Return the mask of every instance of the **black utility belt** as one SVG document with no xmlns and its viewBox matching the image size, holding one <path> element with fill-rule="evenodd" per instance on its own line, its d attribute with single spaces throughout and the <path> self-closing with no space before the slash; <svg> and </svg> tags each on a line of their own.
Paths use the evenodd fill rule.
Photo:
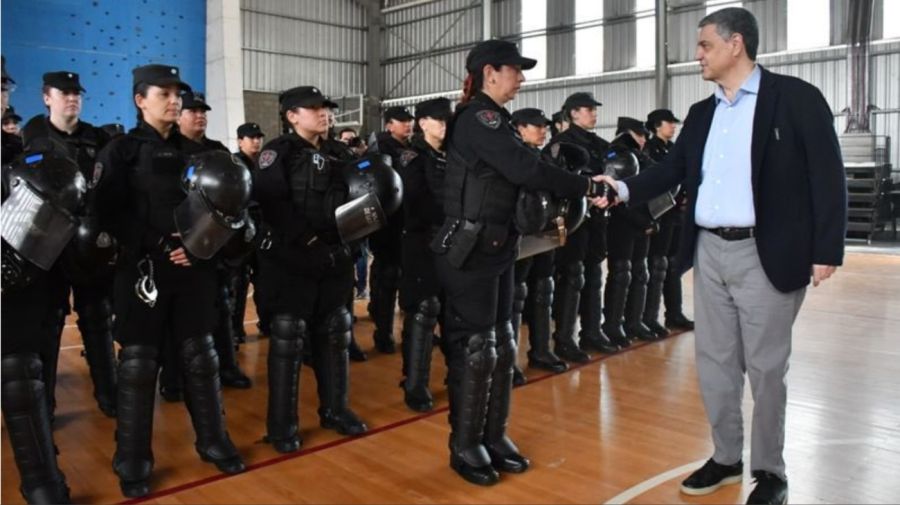
<svg viewBox="0 0 900 505">
<path fill-rule="evenodd" d="M 755 237 L 756 236 L 755 227 L 721 227 L 717 228 L 700 228 L 714 234 L 727 241 L 732 241 L 743 240 Z"/>
</svg>

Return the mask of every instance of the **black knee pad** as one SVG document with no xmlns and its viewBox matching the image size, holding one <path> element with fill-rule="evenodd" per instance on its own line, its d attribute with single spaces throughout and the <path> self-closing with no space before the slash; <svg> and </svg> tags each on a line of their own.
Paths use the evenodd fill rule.
<svg viewBox="0 0 900 505">
<path fill-rule="evenodd" d="M 495 346 L 497 351 L 497 368 L 501 370 L 501 367 L 508 368 L 514 363 L 517 346 L 513 338 L 513 330 L 511 321 L 504 321 L 497 324 L 495 328 L 496 342 Z"/>
<path fill-rule="evenodd" d="M 119 361 L 123 362 L 136 359 L 158 361 L 159 350 L 154 346 L 142 345 L 129 345 L 121 348 L 119 355 Z"/>
<path fill-rule="evenodd" d="M 566 285 L 567 285 L 578 291 L 579 291 L 584 287 L 585 281 L 584 271 L 585 271 L 583 262 L 577 262 L 566 265 L 562 273 L 563 279 Z"/>
<path fill-rule="evenodd" d="M 34 380 L 43 381 L 42 371 L 43 371 L 42 361 L 37 353 L 19 353 L 8 355 L 2 357 L 2 384 L 20 381 L 29 381 Z"/>
<path fill-rule="evenodd" d="M 158 367 L 158 351 L 154 346 L 138 345 L 130 345 L 122 348 L 119 353 L 118 375 L 120 386 L 124 383 L 134 385 L 149 383 L 155 384 Z"/>
<path fill-rule="evenodd" d="M 101 332 L 111 330 L 112 326 L 112 305 L 109 299 L 102 299 L 83 304 L 77 309 L 78 317 L 77 324 L 81 332 Z"/>
<path fill-rule="evenodd" d="M 609 276 L 610 282 L 622 282 L 626 283 L 630 282 L 631 274 L 631 260 L 616 260 L 609 263 Z"/>
<path fill-rule="evenodd" d="M 306 330 L 306 322 L 300 318 L 285 314 L 279 314 L 272 317 L 270 324 L 270 329 L 271 337 L 282 340 L 292 340 L 301 339 Z"/>
<path fill-rule="evenodd" d="M 416 318 L 420 315 L 429 320 L 436 320 L 440 314 L 441 309 L 441 305 L 438 297 L 434 296 L 435 297 L 429 297 L 424 299 L 419 303 Z"/>
<path fill-rule="evenodd" d="M 555 283 L 552 277 L 543 277 L 535 280 L 534 285 L 534 304 L 541 306 L 550 306 L 552 303 L 555 285 Z"/>
<path fill-rule="evenodd" d="M 465 367 L 479 376 L 487 376 L 492 372 L 496 362 L 496 335 L 494 329 L 489 331 L 479 332 L 469 335 L 465 342 Z"/>
<path fill-rule="evenodd" d="M 632 275 L 632 282 L 635 282 L 639 284 L 646 284 L 649 279 L 649 272 L 646 259 L 638 262 L 634 262 L 631 269 Z"/>
<path fill-rule="evenodd" d="M 649 265 L 653 276 L 662 276 L 668 269 L 669 262 L 667 257 L 663 256 L 653 256 L 649 258 Z"/>
<path fill-rule="evenodd" d="M 208 334 L 198 337 L 187 339 L 182 343 L 181 350 L 181 356 L 183 364 L 187 373 L 199 375 L 211 375 L 219 370 L 219 363 L 212 335 Z"/>
<path fill-rule="evenodd" d="M 340 307 L 329 314 L 325 319 L 320 331 L 327 336 L 328 346 L 337 351 L 342 351 L 348 348 L 351 336 L 352 318 L 346 307 Z"/>
<path fill-rule="evenodd" d="M 526 282 L 515 283 L 515 287 L 513 295 L 513 312 L 522 313 L 525 305 L 528 294 L 528 287 Z"/>
<path fill-rule="evenodd" d="M 272 318 L 270 326 L 270 339 L 269 354 L 274 357 L 293 359 L 299 359 L 302 355 L 304 343 L 303 337 L 306 332 L 306 324 L 304 320 L 285 314 L 279 314 Z"/>
</svg>

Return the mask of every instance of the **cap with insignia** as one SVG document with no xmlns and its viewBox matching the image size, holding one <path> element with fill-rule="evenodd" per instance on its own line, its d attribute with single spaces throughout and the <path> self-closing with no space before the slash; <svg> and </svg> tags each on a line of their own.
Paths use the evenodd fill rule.
<svg viewBox="0 0 900 505">
<path fill-rule="evenodd" d="M 597 107 L 602 106 L 602 103 L 596 100 L 590 92 L 576 92 L 567 97 L 562 108 L 567 111 L 582 107 Z"/>
<path fill-rule="evenodd" d="M 392 120 L 395 120 L 403 122 L 410 121 L 414 119 L 414 115 L 410 114 L 408 108 L 404 106 L 394 106 L 386 109 L 384 113 L 384 122 L 387 123 Z"/>
<path fill-rule="evenodd" d="M 446 98 L 441 97 L 423 101 L 417 104 L 415 108 L 415 118 L 418 119 L 426 117 L 445 121 L 450 119 L 452 115 L 452 104 L 450 100 Z"/>
<path fill-rule="evenodd" d="M 536 67 L 537 61 L 530 58 L 522 57 L 516 44 L 512 42 L 503 40 L 491 39 L 477 44 L 468 54 L 466 60 L 466 68 L 469 73 L 480 73 L 485 65 L 490 64 L 495 67 L 499 67 L 502 65 L 517 65 L 526 70 Z"/>
<path fill-rule="evenodd" d="M 647 117 L 646 127 L 650 130 L 654 129 L 663 121 L 674 123 L 680 123 L 681 121 L 675 117 L 672 111 L 668 109 L 658 109 L 649 113 Z"/>
<path fill-rule="evenodd" d="M 627 131 L 646 136 L 650 134 L 645 127 L 643 122 L 634 118 L 628 117 L 618 117 L 616 135 Z"/>
<path fill-rule="evenodd" d="M 540 109 L 534 108 L 523 108 L 512 113 L 511 118 L 511 122 L 515 125 L 524 125 L 547 126 L 551 124 L 551 122 Z"/>
<path fill-rule="evenodd" d="M 21 122 L 23 118 L 15 112 L 15 107 L 9 106 L 2 116 L 2 120 L 4 123 L 8 121 L 12 121 L 16 123 Z"/>
<path fill-rule="evenodd" d="M 329 97 L 324 95 L 318 88 L 311 86 L 299 86 L 282 92 L 279 96 L 279 105 L 282 112 L 294 109 L 298 107 L 310 108 L 326 106 L 330 108 L 337 108 L 338 106 L 335 102 L 331 101 Z"/>
<path fill-rule="evenodd" d="M 84 92 L 85 90 L 81 85 L 79 79 L 79 74 L 68 71 L 56 71 L 56 72 L 43 73 L 43 85 L 58 89 L 62 91 L 75 91 Z"/>
<path fill-rule="evenodd" d="M 183 96 L 182 110 L 201 109 L 205 111 L 210 111 L 211 107 L 206 102 L 204 93 L 192 90 L 187 92 Z"/>
<path fill-rule="evenodd" d="M 250 122 L 240 125 L 237 129 L 237 138 L 250 137 L 264 137 L 265 135 L 262 131 L 260 127 L 257 123 Z"/>
<path fill-rule="evenodd" d="M 161 87 L 174 85 L 185 91 L 190 91 L 191 89 L 189 85 L 181 80 L 178 67 L 159 64 L 148 65 L 137 67 L 132 70 L 134 87 L 142 83 Z"/>
</svg>

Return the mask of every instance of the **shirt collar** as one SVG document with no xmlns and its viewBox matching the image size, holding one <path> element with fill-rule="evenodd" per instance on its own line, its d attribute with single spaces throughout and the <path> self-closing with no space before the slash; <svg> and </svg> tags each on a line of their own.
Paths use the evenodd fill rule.
<svg viewBox="0 0 900 505">
<path fill-rule="evenodd" d="M 740 101 L 743 96 L 747 94 L 758 94 L 760 85 L 761 73 L 759 65 L 754 65 L 754 69 L 752 71 L 742 84 L 735 96 L 734 100 L 729 104 L 733 105 Z M 717 85 L 714 92 L 717 104 L 723 101 L 729 103 L 723 89 L 721 85 Z"/>
</svg>

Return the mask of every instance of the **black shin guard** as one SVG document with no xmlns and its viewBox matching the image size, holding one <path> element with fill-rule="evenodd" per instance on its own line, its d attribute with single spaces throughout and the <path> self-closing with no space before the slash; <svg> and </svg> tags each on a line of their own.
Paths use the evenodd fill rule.
<svg viewBox="0 0 900 505">
<path fill-rule="evenodd" d="M 451 454 L 450 466 L 467 481 L 480 485 L 490 485 L 496 483 L 500 478 L 491 465 L 491 459 L 483 443 L 492 373 L 496 365 L 497 359 L 494 330 L 468 335 L 446 345 L 448 365 L 448 392 L 450 400 L 450 416 L 451 432 L 449 445 Z"/>
<path fill-rule="evenodd" d="M 84 345 L 84 355 L 87 361 L 91 378 L 94 386 L 94 396 L 101 411 L 108 417 L 116 417 L 117 380 L 112 328 L 112 307 L 109 297 L 85 303 L 80 309 L 77 322 Z"/>
<path fill-rule="evenodd" d="M 212 337 L 208 335 L 186 340 L 182 343 L 181 356 L 185 374 L 185 399 L 196 435 L 195 447 L 202 460 L 213 463 L 223 473 L 233 474 L 242 472 L 245 468 L 243 461 L 227 432 L 219 376 L 219 364 Z"/>
<path fill-rule="evenodd" d="M 154 389 L 158 369 L 157 350 L 151 346 L 134 345 L 123 347 L 119 354 L 116 440 L 117 446 L 113 461 L 113 467 L 120 480 L 120 484 L 123 494 L 128 497 L 141 497 L 149 493 L 149 479 L 154 463 L 151 445 L 155 399 Z"/>
<path fill-rule="evenodd" d="M 567 264 L 561 274 L 561 281 L 557 286 L 556 302 L 558 306 L 556 324 L 556 331 L 554 335 L 555 347 L 555 352 L 558 356 L 567 361 L 578 363 L 586 363 L 591 358 L 579 348 L 575 341 L 575 329 L 579 312 L 580 297 L 585 281 L 583 264 L 579 262 Z"/>
<path fill-rule="evenodd" d="M 433 401 L 429 388 L 432 352 L 433 348 L 433 335 L 440 309 L 440 303 L 437 297 L 429 297 L 419 303 L 418 310 L 414 313 L 407 315 L 404 324 L 403 346 L 404 350 L 404 363 L 405 379 L 403 383 L 405 402 L 411 409 L 420 412 L 425 412 L 433 409 Z"/>
<path fill-rule="evenodd" d="M 2 411 L 21 482 L 20 490 L 27 503 L 43 504 L 70 503 L 69 492 L 65 479 L 57 464 L 57 457 L 53 439 L 41 361 L 36 353 L 3 355 L 2 362 Z"/>
<path fill-rule="evenodd" d="M 306 325 L 303 320 L 282 314 L 274 316 L 271 322 L 271 336 L 267 362 L 269 386 L 267 416 L 267 434 L 263 440 L 270 442 L 279 453 L 287 453 L 299 450 L 302 442 L 299 432 L 298 407 L 299 387 L 299 378 Z"/>
<path fill-rule="evenodd" d="M 647 293 L 643 317 L 644 324 L 654 333 L 659 337 L 666 337 L 669 333 L 667 329 L 659 323 L 659 312 L 662 299 L 668 264 L 668 259 L 664 256 L 651 256 L 649 259 L 649 265 L 650 275 L 647 289 Z"/>
<path fill-rule="evenodd" d="M 497 359 L 490 383 L 489 399 L 484 432 L 484 444 L 490 456 L 492 466 L 500 471 L 515 473 L 522 473 L 529 467 L 529 461 L 520 454 L 517 447 L 506 434 L 507 422 L 509 416 L 513 371 L 517 349 L 516 343 L 512 338 L 512 329 L 509 322 L 497 324 L 496 335 L 497 340 L 496 349 Z"/>
<path fill-rule="evenodd" d="M 630 347 L 630 341 L 625 334 L 623 326 L 627 293 L 631 278 L 631 260 L 624 260 L 614 260 L 609 262 L 609 272 L 605 290 L 605 302 L 603 330 L 613 343 L 622 348 Z"/>
<path fill-rule="evenodd" d="M 554 293 L 554 281 L 552 277 L 543 277 L 535 280 L 532 308 L 529 329 L 529 340 L 530 348 L 528 352 L 528 361 L 529 367 L 547 370 L 556 373 L 562 373 L 568 369 L 568 365 L 550 350 L 551 322 L 551 310 Z"/>
<path fill-rule="evenodd" d="M 314 366 L 320 403 L 319 412 L 321 427 L 328 429 L 335 429 L 338 433 L 346 435 L 356 435 L 366 432 L 368 428 L 349 407 L 349 367 L 348 348 L 350 337 L 351 317 L 344 306 L 331 313 L 317 330 L 316 348 L 314 352 Z"/>
</svg>

